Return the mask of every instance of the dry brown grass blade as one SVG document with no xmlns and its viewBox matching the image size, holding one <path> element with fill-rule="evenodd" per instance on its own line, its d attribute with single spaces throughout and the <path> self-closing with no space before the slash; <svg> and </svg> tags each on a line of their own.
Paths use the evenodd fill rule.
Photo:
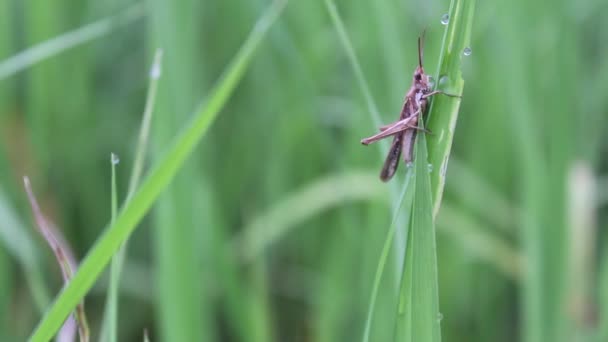
<svg viewBox="0 0 608 342">
<path fill-rule="evenodd" d="M 71 256 L 72 254 L 67 244 L 56 229 L 55 230 L 43 214 L 33 192 L 29 178 L 25 175 L 24 180 L 24 185 L 27 195 L 38 230 L 44 238 L 53 251 L 60 267 L 65 284 L 69 283 L 77 267 L 75 259 Z M 84 308 L 84 300 L 77 306 L 75 315 L 81 342 L 89 342 L 90 334 Z"/>
</svg>

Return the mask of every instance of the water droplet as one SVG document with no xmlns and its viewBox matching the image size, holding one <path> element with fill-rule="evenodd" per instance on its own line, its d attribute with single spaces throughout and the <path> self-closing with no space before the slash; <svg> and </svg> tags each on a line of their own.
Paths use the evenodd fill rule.
<svg viewBox="0 0 608 342">
<path fill-rule="evenodd" d="M 447 14 L 444 14 L 441 18 L 441 24 L 446 25 L 449 23 L 449 14 L 445 13 Z"/>
<path fill-rule="evenodd" d="M 433 166 L 430 162 L 427 166 L 429 174 L 430 173 L 433 171 Z"/>
<path fill-rule="evenodd" d="M 469 47 L 465 47 L 463 51 L 464 56 L 470 56 L 472 52 L 471 48 Z"/>
<path fill-rule="evenodd" d="M 444 75 L 440 77 L 439 81 L 439 85 L 445 85 L 448 81 L 449 79 L 447 75 Z"/>
<path fill-rule="evenodd" d="M 435 79 L 431 76 L 429 74 L 428 79 L 428 84 L 430 88 L 434 88 L 435 84 Z"/>
<path fill-rule="evenodd" d="M 406 163 L 406 168 L 408 168 L 408 169 L 412 167 L 413 166 L 413 162 L 409 161 L 411 162 Z"/>
<path fill-rule="evenodd" d="M 439 312 L 437 315 L 437 319 L 439 323 L 443 318 L 443 314 Z"/>
<path fill-rule="evenodd" d="M 111 162 L 114 166 L 115 165 L 119 164 L 120 160 L 119 156 L 117 154 L 113 153 L 111 153 Z"/>
<path fill-rule="evenodd" d="M 159 79 L 161 75 L 162 72 L 161 67 L 161 63 L 162 59 L 163 51 L 162 49 L 157 49 L 154 60 L 153 64 L 150 70 L 150 78 L 155 79 Z"/>
<path fill-rule="evenodd" d="M 150 78 L 155 79 L 159 79 L 161 75 L 161 70 L 160 65 L 156 64 L 154 64 L 151 69 L 150 72 Z"/>
</svg>

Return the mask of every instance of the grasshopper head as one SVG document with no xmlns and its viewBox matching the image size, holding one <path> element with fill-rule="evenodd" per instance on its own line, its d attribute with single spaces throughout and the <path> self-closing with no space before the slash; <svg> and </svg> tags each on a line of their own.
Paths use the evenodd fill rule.
<svg viewBox="0 0 608 342">
<path fill-rule="evenodd" d="M 416 89 L 421 90 L 427 90 L 429 83 L 429 77 L 425 73 L 423 67 L 423 44 L 422 40 L 424 35 L 424 32 L 422 36 L 418 38 L 418 50 L 419 64 L 416 69 L 414 73 L 413 79 L 413 83 Z"/>
<path fill-rule="evenodd" d="M 416 69 L 413 76 L 413 84 L 416 89 L 420 90 L 427 89 L 428 87 L 429 82 L 428 75 L 425 74 L 423 68 L 420 64 Z"/>
</svg>

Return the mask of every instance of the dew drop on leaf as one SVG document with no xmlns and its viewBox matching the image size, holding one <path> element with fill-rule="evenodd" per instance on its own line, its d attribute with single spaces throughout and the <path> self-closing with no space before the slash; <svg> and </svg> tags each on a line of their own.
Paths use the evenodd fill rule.
<svg viewBox="0 0 608 342">
<path fill-rule="evenodd" d="M 113 153 L 111 153 L 111 162 L 114 166 L 115 165 L 119 164 L 120 160 L 119 156 L 117 154 Z"/>
</svg>

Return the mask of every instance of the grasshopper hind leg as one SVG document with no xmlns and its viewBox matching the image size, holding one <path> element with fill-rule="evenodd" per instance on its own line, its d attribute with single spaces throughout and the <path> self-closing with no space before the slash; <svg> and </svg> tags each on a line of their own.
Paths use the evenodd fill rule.
<svg viewBox="0 0 608 342">
<path fill-rule="evenodd" d="M 383 167 L 380 174 L 380 179 L 385 182 L 389 181 L 394 175 L 397 169 L 399 162 L 400 156 L 402 152 L 402 147 L 403 133 L 395 136 L 392 143 L 388 154 Z"/>
</svg>

